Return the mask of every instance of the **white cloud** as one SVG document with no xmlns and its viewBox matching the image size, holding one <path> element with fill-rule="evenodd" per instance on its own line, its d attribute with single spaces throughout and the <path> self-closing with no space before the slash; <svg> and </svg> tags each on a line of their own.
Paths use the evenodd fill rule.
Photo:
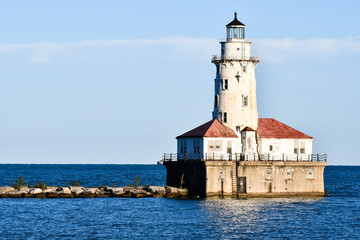
<svg viewBox="0 0 360 240">
<path fill-rule="evenodd" d="M 360 54 L 360 37 L 349 37 L 351 38 L 337 39 L 307 39 L 303 40 L 287 38 L 283 39 L 255 39 L 253 45 L 256 52 L 260 54 L 265 61 L 285 61 L 293 58 L 304 57 L 313 57 L 321 59 L 326 59 L 330 57 L 348 55 L 356 55 Z"/>
<path fill-rule="evenodd" d="M 47 42 L 43 42 L 27 44 L 0 44 L 0 53 L 4 53 L 21 52 L 28 53 L 30 62 L 42 64 L 49 63 L 54 59 L 56 59 L 56 55 L 67 51 L 71 52 L 75 49 L 88 48 L 102 48 L 131 47 L 143 47 L 151 49 L 153 47 L 165 47 L 169 48 L 178 54 L 190 55 L 195 57 L 204 55 L 209 56 L 213 54 L 217 54 L 219 50 L 218 40 L 214 39 L 200 38 L 192 38 L 180 36 L 174 36 L 165 38 L 151 39 L 117 40 L 89 40 L 64 44 Z M 322 59 L 342 55 L 356 55 L 360 54 L 360 37 L 351 37 L 342 39 L 307 39 L 303 40 L 290 38 L 280 39 L 253 39 L 253 53 L 259 54 L 264 61 L 286 61 L 293 58 L 304 57 L 313 57 Z"/>
</svg>

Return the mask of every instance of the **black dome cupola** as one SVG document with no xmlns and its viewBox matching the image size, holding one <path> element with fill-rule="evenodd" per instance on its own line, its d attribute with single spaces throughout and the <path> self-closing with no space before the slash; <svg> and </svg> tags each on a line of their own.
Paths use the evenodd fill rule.
<svg viewBox="0 0 360 240">
<path fill-rule="evenodd" d="M 241 23 L 237 18 L 237 14 L 235 11 L 234 16 L 234 20 L 228 24 L 226 25 L 227 29 L 227 40 L 240 39 L 244 39 L 245 37 L 245 24 Z"/>
</svg>

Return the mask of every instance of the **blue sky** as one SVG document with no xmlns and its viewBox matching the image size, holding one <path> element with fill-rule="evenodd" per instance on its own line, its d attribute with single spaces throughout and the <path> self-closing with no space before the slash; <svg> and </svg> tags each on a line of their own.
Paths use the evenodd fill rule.
<svg viewBox="0 0 360 240">
<path fill-rule="evenodd" d="M 219 40 L 225 38 L 225 25 L 232 20 L 234 10 L 238 12 L 239 19 L 247 25 L 246 36 L 253 40 L 252 53 L 260 55 L 261 61 L 257 68 L 257 90 L 259 117 L 272 117 L 314 137 L 314 152 L 328 153 L 330 164 L 359 165 L 360 161 L 357 152 L 359 131 L 360 87 L 360 32 L 359 1 L 222 1 L 140 1 L 86 1 L 4 1 L 0 6 L 0 163 L 155 163 L 163 153 L 176 151 L 176 136 L 211 119 L 215 68 L 211 63 L 211 55 L 219 53 Z"/>
</svg>

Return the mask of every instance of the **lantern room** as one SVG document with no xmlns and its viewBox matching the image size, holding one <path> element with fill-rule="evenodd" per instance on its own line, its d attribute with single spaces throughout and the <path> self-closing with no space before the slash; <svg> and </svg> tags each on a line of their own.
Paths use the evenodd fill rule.
<svg viewBox="0 0 360 240">
<path fill-rule="evenodd" d="M 238 20 L 237 18 L 237 14 L 235 11 L 234 16 L 234 20 L 228 24 L 226 25 L 227 29 L 227 41 L 243 39 L 245 39 L 245 25 Z"/>
</svg>

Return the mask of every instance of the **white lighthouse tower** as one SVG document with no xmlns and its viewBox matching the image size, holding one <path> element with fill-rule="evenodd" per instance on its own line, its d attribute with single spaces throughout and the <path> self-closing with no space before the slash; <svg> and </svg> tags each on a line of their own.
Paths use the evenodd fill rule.
<svg viewBox="0 0 360 240">
<path fill-rule="evenodd" d="M 254 57 L 250 55 L 250 48 L 251 42 L 245 39 L 245 25 L 238 20 L 236 12 L 233 21 L 226 25 L 227 31 L 227 40 L 220 42 L 221 46 L 221 55 L 217 56 L 213 56 L 212 61 L 216 66 L 215 95 L 213 115 L 213 119 L 217 118 L 221 123 L 233 129 L 238 136 L 240 136 L 240 131 L 247 127 L 256 130 L 258 125 L 258 118 L 256 94 L 256 87 L 255 68 L 259 61 L 259 57 Z"/>
</svg>

